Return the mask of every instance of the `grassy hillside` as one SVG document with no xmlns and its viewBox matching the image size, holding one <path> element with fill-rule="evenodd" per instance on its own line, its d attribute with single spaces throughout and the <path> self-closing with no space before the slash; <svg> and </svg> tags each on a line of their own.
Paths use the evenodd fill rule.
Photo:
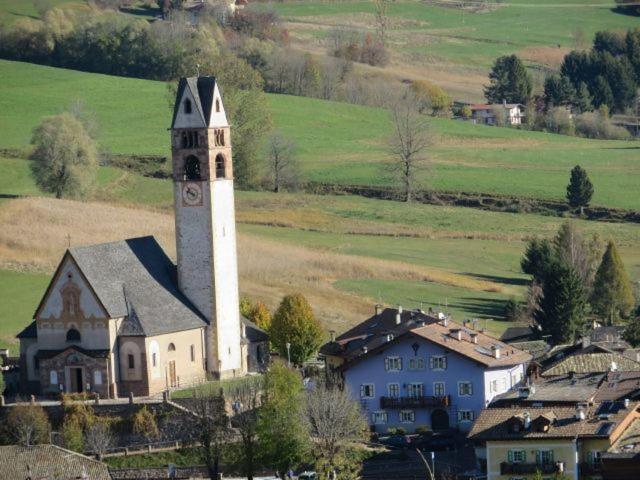
<svg viewBox="0 0 640 480">
<path fill-rule="evenodd" d="M 589 140 L 534 132 L 474 125 L 460 121 L 434 119 L 432 123 L 433 146 L 431 150 L 433 168 L 424 173 L 424 181 L 436 190 L 460 190 L 562 199 L 570 170 L 578 162 L 589 171 L 595 186 L 594 204 L 633 209 L 640 209 L 640 196 L 631 194 L 640 184 L 640 149 L 635 142 Z M 98 117 L 101 125 L 100 144 L 116 153 L 168 155 L 168 138 L 166 132 L 170 118 L 166 85 L 159 82 L 93 74 L 0 60 L 0 76 L 4 81 L 0 96 L 0 111 L 11 113 L 0 116 L 0 148 L 25 148 L 29 144 L 31 132 L 42 116 L 56 113 L 75 100 L 82 100 Z M 270 95 L 269 102 L 277 128 L 296 141 L 305 177 L 310 180 L 346 183 L 385 185 L 390 183 L 383 167 L 388 158 L 385 148 L 391 126 L 385 110 L 298 97 Z"/>
<path fill-rule="evenodd" d="M 515 53 L 524 58 L 534 74 L 541 69 L 557 66 L 566 52 L 576 46 L 574 31 L 580 28 L 588 44 L 596 31 L 607 29 L 624 29 L 637 27 L 637 18 L 614 12 L 615 2 L 611 0 L 580 0 L 552 1 L 515 0 L 502 3 L 488 1 L 489 7 L 477 10 L 480 2 L 397 0 L 390 4 L 391 26 L 389 30 L 389 47 L 392 52 L 391 68 L 386 69 L 387 74 L 401 78 L 427 78 L 440 84 L 458 98 L 473 100 L 482 100 L 482 87 L 488 70 L 495 58 L 501 55 Z M 275 8 L 288 22 L 296 47 L 315 52 L 326 51 L 325 39 L 335 27 L 353 28 L 362 31 L 373 31 L 373 3 L 365 0 L 347 0 L 338 2 L 318 1 L 298 1 L 275 4 Z M 461 3 L 466 4 L 464 9 L 459 8 Z"/>
</svg>

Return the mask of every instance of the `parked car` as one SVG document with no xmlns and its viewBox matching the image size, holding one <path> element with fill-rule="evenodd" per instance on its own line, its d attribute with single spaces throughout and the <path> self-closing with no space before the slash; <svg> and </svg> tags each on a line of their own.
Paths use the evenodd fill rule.
<svg viewBox="0 0 640 480">
<path fill-rule="evenodd" d="M 384 445 L 397 448 L 406 449 L 411 448 L 415 448 L 413 444 L 412 438 L 408 435 L 403 435 L 398 434 L 385 437 L 381 437 L 379 441 Z"/>
<path fill-rule="evenodd" d="M 317 476 L 316 472 L 310 471 L 306 471 L 301 473 L 297 476 L 298 480 L 316 480 Z"/>
<path fill-rule="evenodd" d="M 449 451 L 457 449 L 455 440 L 452 436 L 445 434 L 434 433 L 430 435 L 421 435 L 413 439 L 412 444 L 412 448 L 417 448 L 423 451 Z"/>
</svg>

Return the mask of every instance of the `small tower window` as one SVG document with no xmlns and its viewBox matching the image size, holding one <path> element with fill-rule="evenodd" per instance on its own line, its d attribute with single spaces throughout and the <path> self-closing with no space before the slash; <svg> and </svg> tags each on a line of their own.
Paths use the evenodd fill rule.
<svg viewBox="0 0 640 480">
<path fill-rule="evenodd" d="M 199 159 L 192 155 L 191 155 L 186 158 L 185 163 L 184 169 L 185 179 L 188 180 L 201 180 L 200 164 Z"/>
<path fill-rule="evenodd" d="M 216 129 L 214 132 L 214 138 L 216 147 L 217 146 L 225 146 L 224 130 L 220 129 Z"/>
<path fill-rule="evenodd" d="M 225 159 L 223 155 L 222 154 L 218 154 L 215 159 L 215 168 L 216 178 L 226 178 L 225 165 Z"/>
<path fill-rule="evenodd" d="M 220 112 L 220 101 L 221 100 L 217 99 L 215 101 L 215 110 L 216 112 Z"/>
<path fill-rule="evenodd" d="M 199 136 L 197 131 L 183 131 L 181 135 L 181 144 L 182 148 L 195 148 L 199 147 Z"/>
<path fill-rule="evenodd" d="M 191 114 L 192 112 L 192 104 L 190 99 L 185 99 L 184 104 L 184 113 L 187 114 Z"/>
<path fill-rule="evenodd" d="M 66 340 L 69 342 L 79 342 L 81 341 L 81 337 L 80 333 L 77 329 L 73 328 L 72 328 L 67 332 L 66 336 Z"/>
<path fill-rule="evenodd" d="M 170 343 L 168 346 L 168 351 L 175 351 L 176 349 L 175 345 L 174 343 Z"/>
</svg>

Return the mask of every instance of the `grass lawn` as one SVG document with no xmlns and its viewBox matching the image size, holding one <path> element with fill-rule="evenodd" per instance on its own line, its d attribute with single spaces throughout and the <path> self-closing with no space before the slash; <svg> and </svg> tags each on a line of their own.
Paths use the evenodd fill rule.
<svg viewBox="0 0 640 480">
<path fill-rule="evenodd" d="M 19 272 L 4 270 L 0 270 L 0 292 L 2 292 L 2 301 L 0 301 L 0 348 L 11 348 L 12 355 L 16 355 L 18 344 L 14 336 L 30 323 L 36 308 L 50 280 L 48 275 Z"/>
<path fill-rule="evenodd" d="M 595 186 L 594 204 L 632 209 L 640 209 L 640 196 L 630 194 L 640 186 L 640 147 L 634 142 L 589 140 L 520 130 L 482 126 L 450 120 L 432 120 L 433 144 L 431 155 L 434 167 L 423 174 L 423 180 L 435 190 L 459 190 L 562 199 L 571 167 L 579 163 L 588 171 Z M 27 148 L 32 130 L 43 116 L 57 113 L 74 100 L 80 99 L 100 118 L 100 145 L 116 153 L 168 155 L 169 142 L 166 132 L 170 119 L 165 83 L 87 73 L 0 60 L 0 75 L 4 82 L 0 97 L 0 111 L 15 113 L 0 116 L 0 148 Z M 268 95 L 276 127 L 296 141 L 304 175 L 311 180 L 339 183 L 385 185 L 391 183 L 383 168 L 387 157 L 385 147 L 391 126 L 385 110 L 299 97 Z M 151 195 L 149 201 L 158 198 Z"/>
</svg>

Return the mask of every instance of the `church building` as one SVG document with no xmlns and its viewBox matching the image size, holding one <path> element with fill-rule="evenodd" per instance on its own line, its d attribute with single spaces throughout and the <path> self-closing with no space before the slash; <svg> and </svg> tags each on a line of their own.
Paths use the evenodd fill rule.
<svg viewBox="0 0 640 480">
<path fill-rule="evenodd" d="M 177 265 L 173 263 L 153 237 L 149 236 L 96 245 L 70 248 L 65 253 L 35 313 L 33 322 L 19 334 L 21 391 L 46 395 L 62 392 L 95 392 L 104 397 L 135 395 L 152 395 L 167 389 L 189 385 L 209 377 L 220 378 L 236 377 L 264 368 L 268 355 L 268 338 L 265 332 L 239 314 L 239 302 L 231 133 L 216 80 L 212 76 L 180 79 L 172 118 L 171 133 Z"/>
</svg>

